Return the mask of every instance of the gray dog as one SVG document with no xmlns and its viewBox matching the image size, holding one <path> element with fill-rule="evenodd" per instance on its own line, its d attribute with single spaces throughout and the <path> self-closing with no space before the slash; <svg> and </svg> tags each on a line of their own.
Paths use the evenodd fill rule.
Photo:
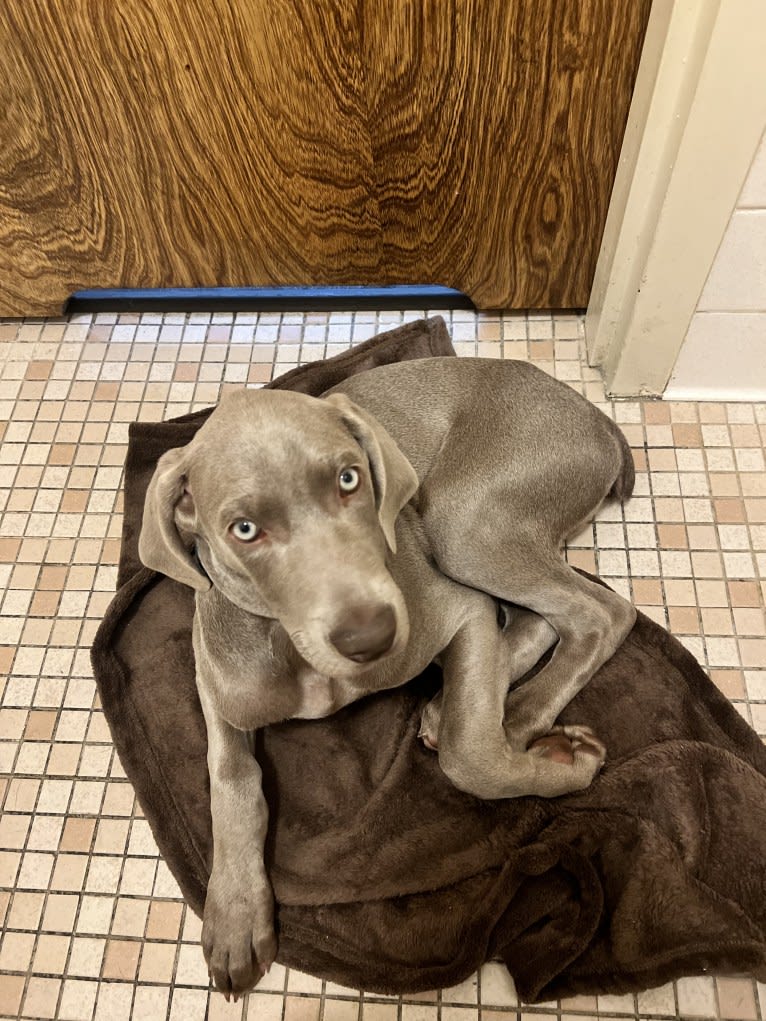
<svg viewBox="0 0 766 1021">
<path fill-rule="evenodd" d="M 443 669 L 443 691 L 424 711 L 421 735 L 454 785 L 481 798 L 560 795 L 587 787 L 604 761 L 604 746 L 586 727 L 554 726 L 559 713 L 619 646 L 633 625 L 635 612 L 623 598 L 575 573 L 561 558 L 562 542 L 592 516 L 606 496 L 628 498 L 635 478 L 630 450 L 615 424 L 573 390 L 523 362 L 431 358 L 372 369 L 347 380 L 321 399 L 279 390 L 244 390 L 227 396 L 187 446 L 162 456 L 147 494 L 139 551 L 144 564 L 197 589 L 193 637 L 199 695 L 207 724 L 214 856 L 204 913 L 203 946 L 211 976 L 228 997 L 249 989 L 276 957 L 273 897 L 262 857 L 268 814 L 252 744 L 253 730 L 289 718 L 320 718 L 371 692 L 404 684 L 436 659 Z M 556 641 L 554 654 L 532 679 L 515 685 Z"/>
</svg>

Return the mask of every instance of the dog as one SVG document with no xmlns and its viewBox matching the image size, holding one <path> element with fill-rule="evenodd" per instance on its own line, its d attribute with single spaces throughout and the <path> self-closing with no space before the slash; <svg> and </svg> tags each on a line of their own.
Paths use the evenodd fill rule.
<svg viewBox="0 0 766 1021">
<path fill-rule="evenodd" d="M 147 492 L 139 549 L 143 564 L 196 589 L 193 641 L 198 691 L 207 726 L 214 854 L 204 913 L 202 942 L 212 981 L 229 997 L 252 988 L 277 955 L 273 897 L 262 855 L 269 817 L 251 737 L 258 728 L 290 718 L 321 718 L 370 693 L 402 685 L 435 661 L 443 668 L 443 690 L 424 710 L 420 734 L 453 785 L 480 798 L 554 797 L 587 787 L 604 762 L 605 746 L 585 727 L 555 725 L 560 712 L 620 645 L 634 624 L 635 610 L 624 598 L 572 571 L 561 556 L 563 542 L 589 519 L 607 497 L 628 498 L 635 475 L 629 446 L 617 426 L 585 398 L 526 362 L 452 358 L 407 361 L 359 373 L 318 398 L 288 391 L 244 389 L 226 396 L 187 446 L 162 455 Z M 552 646 L 553 654 L 532 679 L 519 682 Z"/>
</svg>

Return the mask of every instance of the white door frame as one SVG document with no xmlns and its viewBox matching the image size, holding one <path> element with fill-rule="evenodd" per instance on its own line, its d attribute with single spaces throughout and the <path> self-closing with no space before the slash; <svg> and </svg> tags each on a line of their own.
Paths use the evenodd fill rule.
<svg viewBox="0 0 766 1021">
<path fill-rule="evenodd" d="M 766 124 L 766 0 L 654 0 L 629 114 L 586 319 L 586 340 L 589 362 L 602 368 L 608 393 L 613 396 L 662 395 Z"/>
</svg>

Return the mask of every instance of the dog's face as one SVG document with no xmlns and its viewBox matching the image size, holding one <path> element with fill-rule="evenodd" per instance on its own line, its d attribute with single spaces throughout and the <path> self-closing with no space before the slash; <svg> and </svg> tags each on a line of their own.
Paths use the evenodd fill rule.
<svg viewBox="0 0 766 1021">
<path fill-rule="evenodd" d="M 407 643 L 409 626 L 405 602 L 386 566 L 386 546 L 395 551 L 395 519 L 419 485 L 413 468 L 380 423 L 340 394 L 323 399 L 277 390 L 243 390 L 227 396 L 186 447 L 168 451 L 160 460 L 147 494 L 139 551 L 144 564 L 204 592 L 211 584 L 245 611 L 280 621 L 301 655 L 321 674 L 352 679 L 383 657 L 400 651 Z M 195 547 L 204 572 L 193 556 Z"/>
</svg>

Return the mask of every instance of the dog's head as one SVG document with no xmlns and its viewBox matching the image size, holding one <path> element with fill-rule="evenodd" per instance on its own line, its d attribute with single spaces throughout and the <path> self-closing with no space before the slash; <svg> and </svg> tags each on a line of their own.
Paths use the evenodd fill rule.
<svg viewBox="0 0 766 1021">
<path fill-rule="evenodd" d="M 405 602 L 386 565 L 386 547 L 396 552 L 395 523 L 399 512 L 416 491 L 419 480 L 404 454 L 376 419 L 341 394 L 320 399 L 284 390 L 244 390 L 228 394 L 186 447 L 168 451 L 160 459 L 147 493 L 138 551 L 144 564 L 202 592 L 214 584 L 229 600 L 248 612 L 280 621 L 303 658 L 324 675 L 352 678 L 382 657 L 400 651 L 408 640 L 409 624 Z"/>
</svg>

